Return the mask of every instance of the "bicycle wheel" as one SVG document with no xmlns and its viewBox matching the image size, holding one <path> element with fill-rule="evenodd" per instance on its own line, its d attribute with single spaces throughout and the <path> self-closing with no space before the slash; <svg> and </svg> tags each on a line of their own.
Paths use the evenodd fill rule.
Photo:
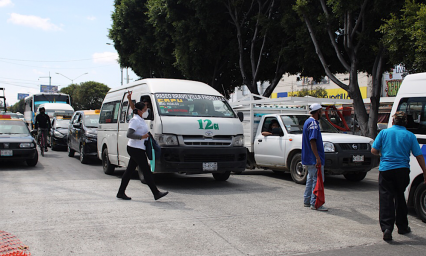
<svg viewBox="0 0 426 256">
<path fill-rule="evenodd" d="M 44 158 L 45 147 L 44 142 L 44 136 L 42 132 L 41 137 L 40 146 L 41 154 Z"/>
</svg>

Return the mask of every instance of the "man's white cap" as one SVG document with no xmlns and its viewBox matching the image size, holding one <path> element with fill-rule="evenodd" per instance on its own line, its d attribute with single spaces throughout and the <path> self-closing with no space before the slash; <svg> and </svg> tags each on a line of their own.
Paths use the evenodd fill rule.
<svg viewBox="0 0 426 256">
<path fill-rule="evenodd" d="M 311 104 L 309 108 L 310 108 L 310 112 L 313 112 L 322 108 L 322 107 L 321 105 L 317 103 L 312 103 L 314 104 Z"/>
</svg>

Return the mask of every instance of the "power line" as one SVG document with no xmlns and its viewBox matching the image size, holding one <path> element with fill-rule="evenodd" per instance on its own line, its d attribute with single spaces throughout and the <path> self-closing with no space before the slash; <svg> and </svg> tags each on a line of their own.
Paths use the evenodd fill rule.
<svg viewBox="0 0 426 256">
<path fill-rule="evenodd" d="M 84 61 L 96 59 L 103 59 L 117 56 L 114 53 L 113 55 L 101 57 L 93 58 L 84 59 L 68 60 L 55 60 L 57 61 L 51 60 L 28 60 L 18 59 L 4 58 L 0 58 L 0 60 L 4 60 L 19 61 L 36 62 L 71 62 Z"/>
<path fill-rule="evenodd" d="M 64 68 L 46 67 L 36 66 L 21 64 L 11 62 L 3 61 L 0 60 L 0 62 L 16 65 L 30 67 L 46 69 L 59 69 L 63 70 L 74 69 L 93 69 L 105 67 L 116 65 L 118 65 L 118 63 L 116 64 L 112 64 L 101 66 L 90 67 L 74 68 Z"/>
</svg>

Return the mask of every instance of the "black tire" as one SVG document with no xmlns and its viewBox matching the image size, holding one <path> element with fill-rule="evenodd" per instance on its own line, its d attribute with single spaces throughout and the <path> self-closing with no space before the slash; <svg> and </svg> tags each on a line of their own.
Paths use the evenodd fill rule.
<svg viewBox="0 0 426 256">
<path fill-rule="evenodd" d="M 41 146 L 40 149 L 41 155 L 44 157 L 45 148 Z"/>
<path fill-rule="evenodd" d="M 114 174 L 115 166 L 110 163 L 108 155 L 108 149 L 105 147 L 102 152 L 102 162 L 103 170 L 105 174 L 112 175 Z"/>
<path fill-rule="evenodd" d="M 306 184 L 307 176 L 308 173 L 306 169 L 303 167 L 301 158 L 301 153 L 296 153 L 293 157 L 290 164 L 290 170 L 291 176 L 294 182 L 298 184 Z"/>
<path fill-rule="evenodd" d="M 71 150 L 70 146 L 68 142 L 67 150 L 68 152 L 68 156 L 70 157 L 74 157 L 75 152 L 72 148 Z"/>
<path fill-rule="evenodd" d="M 53 151 L 56 151 L 58 149 L 56 145 L 53 141 L 51 141 L 50 146 Z"/>
<path fill-rule="evenodd" d="M 32 167 L 36 165 L 38 162 L 38 154 L 36 151 L 35 157 L 32 159 L 27 159 L 26 161 L 27 165 Z"/>
<path fill-rule="evenodd" d="M 230 176 L 231 172 L 229 171 L 222 173 L 214 173 L 212 174 L 215 180 L 218 181 L 226 181 Z"/>
<path fill-rule="evenodd" d="M 87 157 L 84 151 L 84 147 L 81 143 L 80 148 L 80 161 L 82 164 L 86 164 L 88 162 Z"/>
<path fill-rule="evenodd" d="M 419 184 L 415 191 L 414 198 L 414 207 L 419 218 L 424 222 L 426 222 L 426 184 L 422 182 L 423 183 Z"/>
<path fill-rule="evenodd" d="M 367 173 L 365 172 L 358 172 L 356 173 L 352 173 L 344 174 L 344 177 L 348 180 L 353 182 L 357 182 L 361 181 L 365 178 Z"/>
</svg>

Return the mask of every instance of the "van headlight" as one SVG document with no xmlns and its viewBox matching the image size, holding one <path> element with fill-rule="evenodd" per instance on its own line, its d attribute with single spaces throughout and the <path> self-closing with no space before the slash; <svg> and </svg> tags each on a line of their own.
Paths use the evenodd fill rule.
<svg viewBox="0 0 426 256">
<path fill-rule="evenodd" d="M 235 135 L 234 142 L 234 146 L 243 146 L 244 144 L 244 135 L 237 135 L 236 137 Z"/>
<path fill-rule="evenodd" d="M 335 148 L 333 143 L 329 142 L 325 142 L 323 143 L 324 151 L 325 152 L 335 152 Z"/>
<path fill-rule="evenodd" d="M 176 135 L 166 134 L 159 134 L 161 135 L 156 135 L 155 138 L 157 142 L 160 146 L 174 146 L 179 145 L 177 136 Z"/>
</svg>

